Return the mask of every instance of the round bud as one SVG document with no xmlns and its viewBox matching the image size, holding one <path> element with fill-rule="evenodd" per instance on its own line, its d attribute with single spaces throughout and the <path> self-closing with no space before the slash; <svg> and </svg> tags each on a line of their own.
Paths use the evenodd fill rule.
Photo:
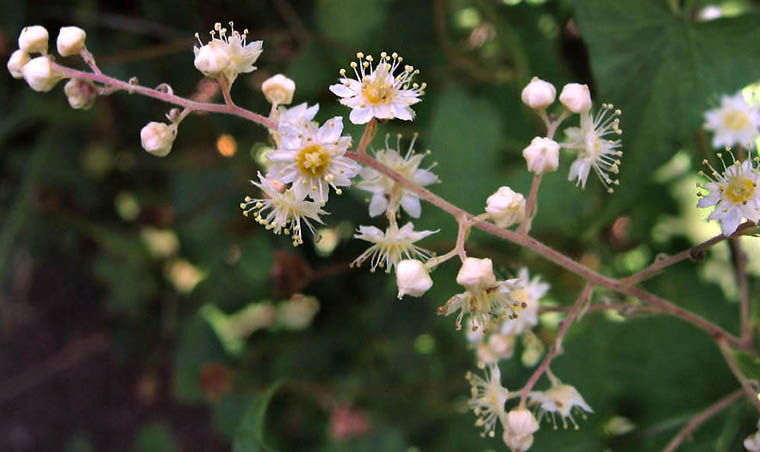
<svg viewBox="0 0 760 452">
<path fill-rule="evenodd" d="M 19 79 L 23 78 L 23 74 L 22 69 L 30 60 L 29 54 L 20 49 L 13 52 L 10 57 L 7 63 L 7 68 L 14 79 Z"/>
<path fill-rule="evenodd" d="M 463 286 L 470 292 L 479 292 L 494 285 L 496 281 L 493 271 L 493 265 L 491 259 L 487 258 L 480 259 L 478 258 L 466 258 L 463 263 L 457 275 L 456 282 Z"/>
<path fill-rule="evenodd" d="M 69 26 L 67 27 L 61 27 L 57 40 L 57 49 L 59 54 L 64 57 L 79 54 L 84 47 L 86 35 L 84 30 L 75 26 Z"/>
<path fill-rule="evenodd" d="M 422 296 L 425 293 L 432 287 L 433 283 L 426 268 L 421 261 L 413 259 L 407 259 L 399 262 L 396 266 L 396 278 L 398 289 L 398 298 L 400 299 L 405 295 L 410 295 L 414 297 Z"/>
<path fill-rule="evenodd" d="M 79 79 L 70 79 L 64 86 L 64 91 L 70 105 L 73 109 L 90 109 L 93 105 L 97 96 L 97 89 L 94 84 L 88 81 Z"/>
<path fill-rule="evenodd" d="M 510 436 L 515 437 L 532 436 L 539 428 L 538 422 L 532 412 L 525 408 L 514 408 L 506 415 L 505 431 L 509 432 Z"/>
<path fill-rule="evenodd" d="M 148 152 L 156 156 L 162 157 L 166 156 L 170 152 L 173 142 L 176 137 L 176 126 L 158 122 L 151 122 L 142 128 L 140 134 L 142 147 Z"/>
<path fill-rule="evenodd" d="M 561 103 L 570 111 L 576 113 L 580 113 L 588 111 L 590 108 L 592 103 L 589 89 L 587 85 L 575 83 L 565 84 L 559 98 Z"/>
<path fill-rule="evenodd" d="M 523 103 L 534 109 L 544 109 L 549 106 L 554 102 L 556 94 L 556 88 L 550 83 L 540 79 L 537 77 L 533 77 L 529 84 L 522 90 L 521 96 Z"/>
<path fill-rule="evenodd" d="M 534 137 L 530 145 L 523 150 L 523 157 L 525 158 L 527 165 L 529 171 L 537 175 L 542 175 L 557 170 L 559 162 L 559 153 L 560 145 L 552 139 L 539 137 Z"/>
<path fill-rule="evenodd" d="M 29 54 L 34 53 L 47 54 L 49 36 L 48 31 L 43 26 L 37 25 L 24 27 L 18 38 L 19 49 Z"/>
<path fill-rule="evenodd" d="M 211 77 L 216 77 L 223 73 L 225 69 L 229 66 L 231 59 L 224 43 L 218 40 L 214 40 L 199 48 L 195 48 L 195 55 L 194 64 L 197 69 L 205 75 Z"/>
<path fill-rule="evenodd" d="M 510 335 L 500 334 L 492 334 L 488 339 L 488 347 L 492 353 L 502 359 L 506 359 L 511 358 L 514 352 L 515 339 L 515 335 Z"/>
<path fill-rule="evenodd" d="M 262 85 L 262 91 L 269 103 L 276 105 L 286 105 L 291 103 L 296 86 L 294 81 L 281 74 L 277 74 L 264 81 Z"/>
<path fill-rule="evenodd" d="M 57 83 L 63 78 L 53 69 L 50 58 L 46 56 L 41 56 L 32 59 L 23 66 L 22 73 L 25 80 L 33 90 L 41 92 L 47 92 L 54 88 Z"/>
<path fill-rule="evenodd" d="M 277 307 L 277 325 L 292 330 L 302 330 L 309 326 L 319 309 L 320 305 L 316 298 L 299 294 L 294 294 L 291 299 L 280 303 Z"/>
<path fill-rule="evenodd" d="M 522 194 L 515 192 L 508 187 L 504 186 L 499 188 L 496 192 L 487 198 L 486 207 L 486 211 L 497 226 L 504 228 L 522 222 L 525 216 L 525 209 L 526 201 Z"/>
</svg>

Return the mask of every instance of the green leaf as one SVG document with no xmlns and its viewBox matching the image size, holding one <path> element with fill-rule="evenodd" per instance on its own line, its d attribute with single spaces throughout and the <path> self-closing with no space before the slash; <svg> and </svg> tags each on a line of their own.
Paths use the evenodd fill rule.
<svg viewBox="0 0 760 452">
<path fill-rule="evenodd" d="M 265 417 L 269 403 L 279 387 L 281 382 L 276 382 L 265 391 L 254 398 L 250 403 L 238 427 L 233 445 L 233 452 L 249 452 L 268 451 L 273 449 L 266 445 L 263 437 Z"/>
<path fill-rule="evenodd" d="M 225 355 L 223 350 L 210 326 L 201 318 L 201 317 L 197 316 L 187 322 L 181 334 L 179 345 L 175 356 L 173 390 L 175 397 L 184 402 L 202 401 L 202 393 L 199 383 L 199 377 L 201 369 L 204 363 L 225 360 Z"/>
<path fill-rule="evenodd" d="M 132 448 L 133 452 L 174 452 L 178 450 L 171 433 L 165 426 L 159 423 L 153 423 L 143 427 L 138 433 Z"/>
<path fill-rule="evenodd" d="M 732 350 L 732 356 L 735 361 L 742 372 L 748 379 L 760 381 L 760 358 L 757 358 L 747 351 L 743 350 Z"/>
</svg>

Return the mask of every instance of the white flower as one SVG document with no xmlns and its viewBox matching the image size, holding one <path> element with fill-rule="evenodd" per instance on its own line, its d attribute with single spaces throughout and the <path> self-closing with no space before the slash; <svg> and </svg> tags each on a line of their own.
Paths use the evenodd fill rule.
<svg viewBox="0 0 760 452">
<path fill-rule="evenodd" d="M 322 203 L 328 201 L 330 186 L 339 194 L 343 193 L 338 187 L 351 185 L 351 179 L 360 171 L 360 166 L 344 155 L 351 143 L 351 136 L 342 136 L 343 126 L 342 117 L 334 117 L 318 129 L 308 123 L 305 127 L 299 127 L 288 122 L 280 122 L 278 133 L 281 147 L 269 153 L 268 157 L 274 164 L 267 174 L 267 178 L 285 183 L 292 183 L 292 190 L 297 199 L 303 199 L 307 196 L 313 200 Z"/>
<path fill-rule="evenodd" d="M 28 54 L 35 53 L 39 53 L 43 55 L 47 54 L 49 36 L 47 31 L 43 26 L 37 25 L 32 26 L 26 26 L 19 35 L 18 44 L 20 49 Z"/>
<path fill-rule="evenodd" d="M 760 432 L 757 432 L 747 437 L 744 441 L 743 444 L 745 448 L 748 452 L 760 452 Z"/>
<path fill-rule="evenodd" d="M 610 194 L 615 190 L 610 185 L 618 185 L 620 181 L 611 178 L 610 174 L 618 174 L 620 162 L 619 157 L 623 154 L 619 149 L 622 142 L 618 139 L 610 139 L 608 135 L 619 135 L 623 133 L 619 126 L 619 116 L 621 112 L 609 104 L 602 104 L 602 110 L 593 118 L 589 110 L 581 114 L 580 127 L 571 127 L 566 129 L 565 133 L 570 141 L 561 146 L 578 151 L 577 159 L 571 165 L 568 180 L 577 179 L 577 184 L 584 188 L 590 171 L 593 168 L 602 183 Z"/>
<path fill-rule="evenodd" d="M 539 424 L 531 411 L 525 408 L 514 408 L 507 414 L 505 423 L 503 421 L 504 431 L 503 438 L 507 446 L 514 452 L 523 452 L 531 447 L 533 440 L 533 435 L 539 428 Z"/>
<path fill-rule="evenodd" d="M 210 32 L 211 40 L 205 45 L 200 41 L 199 34 L 195 33 L 201 47 L 194 46 L 195 64 L 196 68 L 204 74 L 210 77 L 216 77 L 223 76 L 229 85 L 233 83 L 239 73 L 249 73 L 257 69 L 253 64 L 262 52 L 262 41 L 247 42 L 248 29 L 244 30 L 242 34 L 234 29 L 233 23 L 229 22 L 231 31 L 228 37 L 227 29 L 222 27 L 221 23 L 215 23 L 214 30 Z"/>
<path fill-rule="evenodd" d="M 140 136 L 143 149 L 152 154 L 159 157 L 164 157 L 170 152 L 177 133 L 177 129 L 176 125 L 157 122 L 150 122 L 141 129 Z"/>
<path fill-rule="evenodd" d="M 58 53 L 64 57 L 79 54 L 84 47 L 86 36 L 86 32 L 81 28 L 74 26 L 69 26 L 67 27 L 61 27 L 56 42 Z"/>
<path fill-rule="evenodd" d="M 384 268 L 386 272 L 390 272 L 402 259 L 413 259 L 417 258 L 426 259 L 432 254 L 427 250 L 413 244 L 414 243 L 437 232 L 428 230 L 420 231 L 415 231 L 411 222 L 399 229 L 395 224 L 391 224 L 385 232 L 374 226 L 359 226 L 358 231 L 354 238 L 374 243 L 353 261 L 351 265 L 359 267 L 365 260 L 369 260 L 371 265 L 370 271 L 374 272 L 377 267 Z"/>
<path fill-rule="evenodd" d="M 556 88 L 550 83 L 540 79 L 537 77 L 533 77 L 528 85 L 522 90 L 521 97 L 523 103 L 534 109 L 544 109 L 549 106 L 554 102 L 556 94 Z"/>
<path fill-rule="evenodd" d="M 351 108 L 350 119 L 353 124 L 364 124 L 370 121 L 373 117 L 379 119 L 392 119 L 413 120 L 414 112 L 410 106 L 420 101 L 419 96 L 423 95 L 426 83 L 420 85 L 412 82 L 413 77 L 420 72 L 409 65 L 405 65 L 403 71 L 397 75 L 394 74 L 404 60 L 395 52 L 390 56 L 383 51 L 380 55 L 380 60 L 375 66 L 373 57 L 369 55 L 365 57 L 360 51 L 357 55 L 359 62 L 352 62 L 350 66 L 353 70 L 356 78 L 347 78 L 345 69 L 341 69 L 339 84 L 331 85 L 330 90 L 339 97 L 342 104 Z"/>
<path fill-rule="evenodd" d="M 588 111 L 592 104 L 590 93 L 588 86 L 584 84 L 572 83 L 565 85 L 563 88 L 559 98 L 561 103 L 569 110 L 575 113 L 584 113 Z"/>
<path fill-rule="evenodd" d="M 297 246 L 303 243 L 301 221 L 305 224 L 314 235 L 314 228 L 311 221 L 323 224 L 319 216 L 326 213 L 317 202 L 304 200 L 295 196 L 292 189 L 287 189 L 282 192 L 268 179 L 258 172 L 259 183 L 252 181 L 250 182 L 263 191 L 266 197 L 259 199 L 245 198 L 245 202 L 241 203 L 240 206 L 245 216 L 249 216 L 253 211 L 253 218 L 259 223 L 265 226 L 276 234 L 292 235 L 293 246 Z"/>
<path fill-rule="evenodd" d="M 757 223 L 760 218 L 760 191 L 758 187 L 760 176 L 752 158 L 749 158 L 743 162 L 735 161 L 725 169 L 723 174 L 718 173 L 715 169 L 708 165 L 711 174 L 707 175 L 703 170 L 699 174 L 709 178 L 709 182 L 698 184 L 698 188 L 705 189 L 708 193 L 700 193 L 701 198 L 696 206 L 703 208 L 715 206 L 708 219 L 717 219 L 721 221 L 721 228 L 724 235 L 729 236 L 735 232 L 742 218 L 746 218 L 751 221 Z M 702 163 L 707 165 L 707 160 Z M 718 156 L 722 159 L 720 152 Z"/>
<path fill-rule="evenodd" d="M 534 137 L 529 146 L 524 149 L 522 154 L 526 161 L 528 170 L 534 174 L 541 175 L 551 172 L 556 171 L 559 163 L 559 153 L 560 145 L 552 139 L 540 137 Z"/>
<path fill-rule="evenodd" d="M 7 68 L 13 78 L 18 79 L 23 78 L 23 68 L 30 60 L 29 54 L 20 49 L 13 52 L 10 57 L 7 63 Z"/>
<path fill-rule="evenodd" d="M 498 227 L 505 228 L 523 221 L 525 214 L 525 207 L 526 201 L 522 194 L 515 192 L 506 186 L 502 186 L 493 194 L 487 198 L 485 211 Z"/>
<path fill-rule="evenodd" d="M 405 259 L 397 263 L 396 268 L 396 278 L 398 290 L 398 298 L 400 299 L 405 295 L 410 295 L 414 297 L 420 297 L 432 287 L 433 283 L 428 271 L 420 260 L 414 259 Z"/>
<path fill-rule="evenodd" d="M 513 300 L 520 303 L 523 307 L 519 316 L 515 319 L 506 321 L 502 324 L 501 333 L 509 335 L 520 334 L 530 329 L 538 323 L 539 303 L 540 299 L 545 295 L 550 286 L 548 283 L 542 282 L 538 276 L 531 279 L 527 268 L 521 268 L 518 274 L 518 278 L 510 294 Z"/>
<path fill-rule="evenodd" d="M 32 59 L 23 66 L 22 71 L 23 78 L 34 91 L 45 92 L 52 90 L 63 77 L 53 67 L 49 56 L 41 56 Z"/>
<path fill-rule="evenodd" d="M 577 423 L 573 416 L 573 411 L 585 418 L 586 416 L 584 412 L 594 412 L 591 408 L 573 386 L 568 385 L 557 382 L 553 382 L 552 386 L 547 391 L 534 391 L 529 394 L 530 403 L 539 405 L 539 422 L 547 412 L 550 415 L 552 424 L 556 426 L 555 414 L 558 414 L 562 418 L 563 428 L 568 428 L 568 418 L 576 430 L 579 428 Z"/>
<path fill-rule="evenodd" d="M 297 128 L 302 128 L 313 127 L 315 131 L 319 127 L 313 119 L 319 110 L 319 105 L 316 104 L 309 107 L 306 102 L 289 108 L 280 106 L 277 110 L 275 119 L 280 123 L 288 123 Z"/>
<path fill-rule="evenodd" d="M 493 270 L 493 264 L 491 259 L 487 258 L 468 258 L 464 260 L 456 278 L 457 283 L 465 287 L 468 291 L 475 292 L 481 292 L 493 286 L 496 282 Z"/>
<path fill-rule="evenodd" d="M 419 198 L 415 193 L 399 185 L 392 179 L 369 167 L 364 167 L 360 174 L 362 180 L 356 184 L 357 188 L 372 193 L 369 208 L 369 213 L 372 218 L 385 212 L 389 208 L 393 211 L 398 211 L 399 204 L 409 216 L 419 218 L 421 211 L 421 206 Z M 391 169 L 403 175 L 405 179 L 412 181 L 421 186 L 426 186 L 438 182 L 438 177 L 428 169 L 418 168 L 427 153 L 414 153 L 414 146 L 417 135 L 415 134 L 405 155 L 401 156 L 400 143 L 401 135 L 397 135 L 396 149 L 390 148 L 387 134 L 386 137 L 385 148 L 374 153 L 375 159 Z"/>
<path fill-rule="evenodd" d="M 293 97 L 296 86 L 293 80 L 281 74 L 276 74 L 263 82 L 261 88 L 268 102 L 274 105 L 286 105 L 292 102 Z"/>
<path fill-rule="evenodd" d="M 753 148 L 755 139 L 760 135 L 760 108 L 748 105 L 740 91 L 732 96 L 722 95 L 720 107 L 708 111 L 704 113 L 705 121 L 704 128 L 713 132 L 712 145 L 716 148 L 727 146 L 742 145 L 748 148 Z"/>
<path fill-rule="evenodd" d="M 97 95 L 97 89 L 93 83 L 89 81 L 78 79 L 70 79 L 64 86 L 64 91 L 71 107 L 75 109 L 88 109 L 93 106 Z"/>
<path fill-rule="evenodd" d="M 477 417 L 476 426 L 484 428 L 483 437 L 486 433 L 491 437 L 495 436 L 495 431 L 496 422 L 506 416 L 504 405 L 508 399 L 509 394 L 508 390 L 501 385 L 500 378 L 500 368 L 496 365 L 488 366 L 486 379 L 467 371 L 466 378 L 471 386 L 471 396 L 468 405 Z"/>
<path fill-rule="evenodd" d="M 456 281 L 468 288 L 465 292 L 453 296 L 444 305 L 437 308 L 440 315 L 450 315 L 458 311 L 456 326 L 457 330 L 461 329 L 462 320 L 467 314 L 473 330 L 488 328 L 492 321 L 500 321 L 517 318 L 518 312 L 524 308 L 522 304 L 513 299 L 510 294 L 516 280 L 496 281 L 491 270 L 490 277 L 486 268 L 486 264 L 481 261 L 490 261 L 490 259 L 474 259 L 475 263 L 466 271 L 466 278 L 459 277 L 464 274 L 461 269 Z M 466 263 L 474 258 L 467 258 Z M 480 268 L 475 268 L 475 264 Z M 494 282 L 489 282 L 492 278 Z"/>
</svg>

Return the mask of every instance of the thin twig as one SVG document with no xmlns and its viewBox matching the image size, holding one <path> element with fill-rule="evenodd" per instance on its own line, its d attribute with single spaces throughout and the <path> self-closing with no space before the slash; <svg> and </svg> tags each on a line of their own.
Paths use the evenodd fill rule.
<svg viewBox="0 0 760 452">
<path fill-rule="evenodd" d="M 366 126 L 361 138 L 357 149 L 357 153 L 361 155 L 366 155 L 366 149 L 371 141 L 375 134 L 376 129 L 377 125 L 377 120 L 373 117 Z"/>
<path fill-rule="evenodd" d="M 532 221 L 538 209 L 537 196 L 542 177 L 540 174 L 535 174 L 533 178 L 528 199 L 526 203 L 525 212 L 525 218 L 518 230 L 519 233 L 527 235 L 529 233 L 532 223 Z"/>
<path fill-rule="evenodd" d="M 678 433 L 668 444 L 662 452 L 674 452 L 681 444 L 687 438 L 700 426 L 713 416 L 719 413 L 730 406 L 744 394 L 743 389 L 738 389 L 708 407 L 693 417 Z"/>
<path fill-rule="evenodd" d="M 744 341 L 749 345 L 752 340 L 752 334 L 750 320 L 750 298 L 748 281 L 748 277 L 746 271 L 746 256 L 742 250 L 739 237 L 729 239 L 729 245 L 731 249 L 738 283 L 740 303 L 740 314 L 741 336 Z"/>
<path fill-rule="evenodd" d="M 741 385 L 745 393 L 759 411 L 760 411 L 760 400 L 758 397 L 758 392 L 754 389 L 752 384 L 742 372 L 731 354 L 731 350 L 728 344 L 723 340 L 719 339 L 717 342 L 719 348 L 728 366 Z"/>
</svg>

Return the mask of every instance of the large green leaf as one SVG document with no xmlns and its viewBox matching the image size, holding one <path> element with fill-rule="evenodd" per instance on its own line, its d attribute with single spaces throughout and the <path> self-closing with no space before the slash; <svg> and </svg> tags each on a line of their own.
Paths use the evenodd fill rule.
<svg viewBox="0 0 760 452">
<path fill-rule="evenodd" d="M 233 445 L 233 452 L 249 452 L 268 451 L 272 449 L 264 443 L 264 422 L 269 403 L 279 387 L 280 383 L 278 382 L 271 386 L 265 391 L 252 399 L 238 427 Z"/>
</svg>

